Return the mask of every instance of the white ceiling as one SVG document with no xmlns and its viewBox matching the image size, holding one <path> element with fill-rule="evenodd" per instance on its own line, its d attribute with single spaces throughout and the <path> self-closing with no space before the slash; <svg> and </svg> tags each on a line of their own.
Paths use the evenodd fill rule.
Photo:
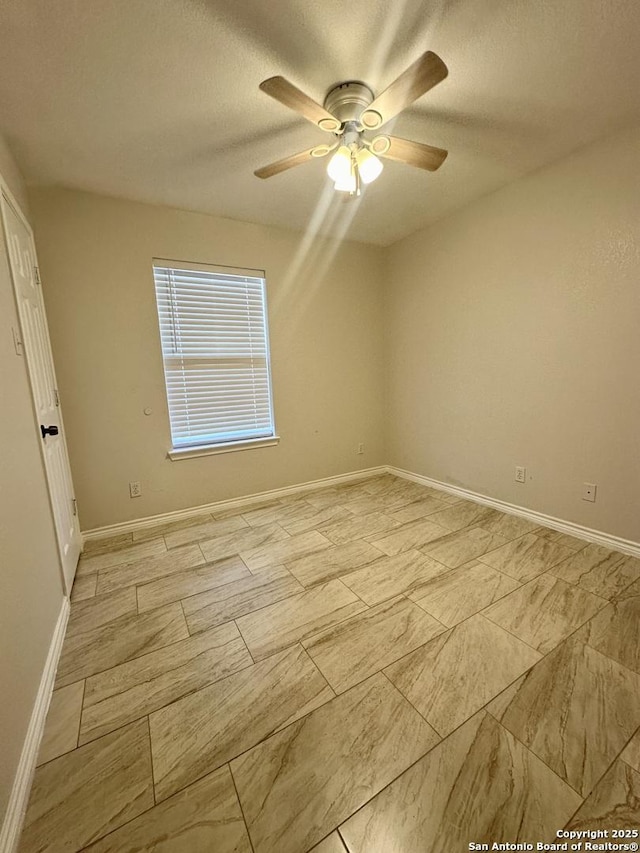
<svg viewBox="0 0 640 853">
<path fill-rule="evenodd" d="M 640 122 L 640 3 L 633 0 L 261 0 L 2 0 L 0 7 L 0 126 L 30 184 L 61 185 L 257 222 L 343 234 L 348 238 L 386 245 L 486 193 L 594 139 Z M 326 140 L 327 136 L 258 90 L 260 81 L 280 73 L 320 102 L 331 85 L 346 79 L 363 79 L 378 93 L 427 48 L 439 54 L 449 67 L 449 77 L 397 120 L 393 133 L 446 148 L 451 153 L 439 172 L 429 173 L 387 161 L 382 175 L 356 203 L 343 204 L 329 188 L 323 161 L 311 162 L 263 182 L 253 176 L 253 169 Z"/>
</svg>

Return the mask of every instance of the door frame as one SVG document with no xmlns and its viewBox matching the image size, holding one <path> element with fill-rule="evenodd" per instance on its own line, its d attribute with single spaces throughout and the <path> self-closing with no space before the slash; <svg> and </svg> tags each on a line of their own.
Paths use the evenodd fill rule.
<svg viewBox="0 0 640 853">
<path fill-rule="evenodd" d="M 6 218 L 6 204 L 10 205 L 14 212 L 26 229 L 33 244 L 34 254 L 37 260 L 37 249 L 32 227 L 20 204 L 11 191 L 2 174 L 0 172 L 0 223 L 2 231 L 0 238 L 4 240 L 7 252 L 7 263 L 11 280 L 17 320 L 19 326 L 28 382 L 35 428 L 38 434 L 39 420 L 35 400 L 31 367 L 23 345 L 24 335 L 22 324 L 22 319 L 18 306 L 16 287 L 7 241 L 8 226 Z M 39 451 L 41 464 L 47 488 L 48 503 L 56 538 L 58 549 L 58 569 L 64 594 L 69 598 L 71 593 L 71 586 L 68 586 L 64 570 L 62 548 L 55 518 L 52 488 L 45 460 L 43 442 L 39 440 Z M 79 523 L 79 517 L 76 513 L 75 522 L 81 553 L 84 545 L 84 539 Z M 43 295 L 40 291 L 49 347 L 51 352 L 49 329 Z M 64 427 L 61 407 L 58 414 L 62 432 L 62 438 L 66 444 L 66 434 Z"/>
</svg>

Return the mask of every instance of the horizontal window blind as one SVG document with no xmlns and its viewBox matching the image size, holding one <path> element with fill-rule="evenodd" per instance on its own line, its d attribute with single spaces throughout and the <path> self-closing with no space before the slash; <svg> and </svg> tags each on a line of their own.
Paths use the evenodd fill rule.
<svg viewBox="0 0 640 853">
<path fill-rule="evenodd" d="M 217 268 L 188 264 L 172 266 L 159 265 L 156 261 L 153 267 L 173 445 L 175 449 L 265 438 L 274 435 L 271 392 L 265 279 L 259 276 L 228 273 Z"/>
</svg>

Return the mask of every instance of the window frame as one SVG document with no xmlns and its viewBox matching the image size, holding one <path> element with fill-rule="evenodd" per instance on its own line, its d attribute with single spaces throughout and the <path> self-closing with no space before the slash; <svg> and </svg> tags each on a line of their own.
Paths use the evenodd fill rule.
<svg viewBox="0 0 640 853">
<path fill-rule="evenodd" d="M 265 270 L 261 270 L 200 262 L 154 257 L 152 261 L 152 273 L 157 321 L 158 322 L 160 353 L 162 360 L 165 396 L 169 425 L 170 445 L 166 455 L 173 460 L 177 460 L 279 445 L 280 437 L 277 433 L 275 421 L 270 349 L 269 319 L 267 297 L 267 282 Z M 166 359 L 163 342 L 161 309 L 158 300 L 158 287 L 156 281 L 156 268 L 161 269 L 191 271 L 232 277 L 261 279 L 261 288 L 265 350 L 265 360 L 270 422 L 272 433 L 266 436 L 186 444 L 175 444 Z"/>
</svg>

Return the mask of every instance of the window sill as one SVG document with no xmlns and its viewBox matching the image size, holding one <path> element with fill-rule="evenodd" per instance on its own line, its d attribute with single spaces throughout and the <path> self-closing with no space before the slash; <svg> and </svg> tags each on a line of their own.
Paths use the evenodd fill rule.
<svg viewBox="0 0 640 853">
<path fill-rule="evenodd" d="M 280 436 L 269 436 L 271 437 L 211 445 L 197 446 L 173 449 L 169 450 L 167 454 L 170 459 L 174 461 L 191 458 L 259 448 L 278 445 L 280 440 Z"/>
</svg>

